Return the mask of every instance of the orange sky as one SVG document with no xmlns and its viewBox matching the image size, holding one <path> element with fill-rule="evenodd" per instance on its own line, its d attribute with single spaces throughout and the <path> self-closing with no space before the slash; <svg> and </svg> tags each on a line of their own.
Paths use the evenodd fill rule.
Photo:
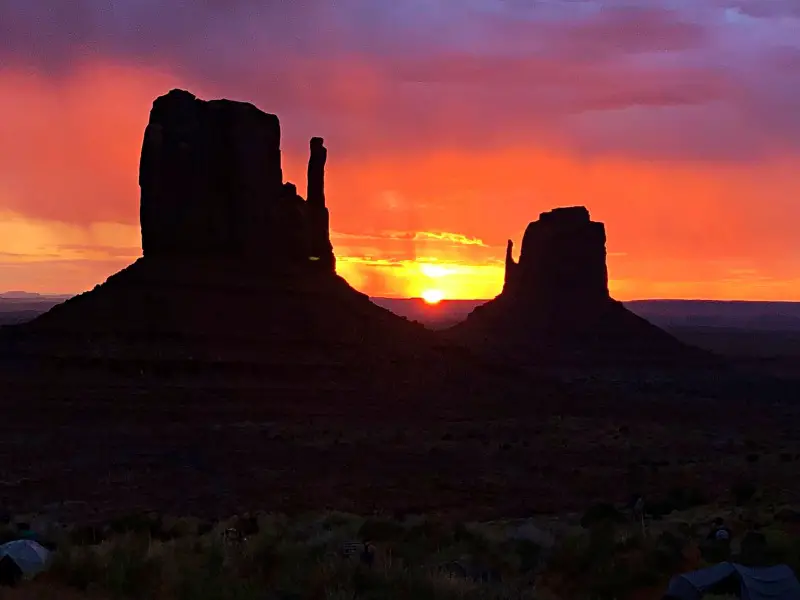
<svg viewBox="0 0 800 600">
<path fill-rule="evenodd" d="M 488 115 L 462 99 L 415 104 L 401 114 L 393 112 L 402 99 L 388 92 L 385 72 L 356 56 L 336 62 L 318 88 L 300 96 L 271 92 L 266 81 L 239 88 L 170 67 L 88 53 L 64 71 L 48 71 L 18 62 L 0 70 L 0 290 L 76 292 L 88 289 L 139 256 L 137 171 L 142 135 L 152 100 L 173 87 L 184 87 L 205 98 L 225 96 L 255 102 L 261 109 L 281 115 L 285 176 L 303 191 L 308 137 L 322 134 L 329 150 L 327 193 L 339 272 L 357 288 L 373 296 L 418 296 L 430 289 L 441 290 L 446 298 L 489 298 L 500 292 L 506 238 L 514 239 L 517 253 L 525 226 L 541 212 L 557 206 L 583 204 L 607 227 L 611 289 L 616 298 L 691 298 L 800 300 L 800 244 L 797 232 L 800 191 L 797 151 L 774 133 L 758 131 L 731 112 L 731 119 L 766 149 L 751 157 L 724 156 L 733 141 L 720 134 L 713 148 L 691 140 L 691 152 L 683 152 L 686 137 L 706 124 L 705 118 L 687 113 L 680 122 L 633 110 L 620 115 L 612 107 L 595 120 L 583 108 L 552 127 L 548 122 L 558 102 L 532 101 L 530 123 L 505 122 L 503 109 Z M 729 79 L 699 78 L 690 71 L 688 80 L 665 80 L 670 89 L 688 89 L 715 102 L 718 94 L 733 93 Z M 293 100 L 322 94 L 331 114 L 309 117 Z M 319 67 L 298 62 L 298 70 L 285 79 L 290 86 L 309 86 L 306 75 Z M 632 85 L 620 74 L 610 80 L 596 78 L 580 85 L 613 86 Z M 464 129 L 463 123 L 484 121 L 480 136 Z M 371 123 L 385 123 L 385 130 L 376 133 Z M 457 62 L 447 72 L 465 74 Z M 718 110 L 723 126 L 728 113 Z"/>
</svg>

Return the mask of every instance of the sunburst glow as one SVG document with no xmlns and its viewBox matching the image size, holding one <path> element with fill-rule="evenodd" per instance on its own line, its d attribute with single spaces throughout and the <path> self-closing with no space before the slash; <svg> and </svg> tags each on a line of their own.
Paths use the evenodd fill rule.
<svg viewBox="0 0 800 600">
<path fill-rule="evenodd" d="M 454 269 L 448 267 L 443 265 L 424 263 L 420 265 L 421 274 L 431 278 L 440 278 L 455 273 Z"/>
<path fill-rule="evenodd" d="M 422 294 L 422 297 L 425 302 L 429 304 L 437 304 L 444 299 L 444 294 L 442 291 L 434 289 L 425 290 Z"/>
</svg>

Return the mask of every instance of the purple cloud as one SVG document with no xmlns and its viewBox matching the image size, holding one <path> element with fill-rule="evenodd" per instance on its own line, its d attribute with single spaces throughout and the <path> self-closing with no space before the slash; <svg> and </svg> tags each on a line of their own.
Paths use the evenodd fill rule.
<svg viewBox="0 0 800 600">
<path fill-rule="evenodd" d="M 800 18 L 800 1 L 796 0 L 725 0 L 727 7 L 738 11 L 744 15 L 755 18 L 762 18 L 769 19 L 785 17 L 796 18 Z"/>
<path fill-rule="evenodd" d="M 319 131 L 335 138 L 340 152 L 362 154 L 389 139 L 396 148 L 532 143 L 569 134 L 568 142 L 582 151 L 625 153 L 651 158 L 753 159 L 775 151 L 800 150 L 798 116 L 786 100 L 799 92 L 797 48 L 790 35 L 799 2 L 786 0 L 666 0 L 647 2 L 564 0 L 544 3 L 502 0 L 467 0 L 447 2 L 376 0 L 210 0 L 170 3 L 160 0 L 76 0 L 67 7 L 60 0 L 1 0 L 0 5 L 0 58 L 6 65 L 31 67 L 55 76 L 68 76 L 74 69 L 92 61 L 110 60 L 165 69 L 193 89 L 254 101 L 308 135 Z"/>
</svg>

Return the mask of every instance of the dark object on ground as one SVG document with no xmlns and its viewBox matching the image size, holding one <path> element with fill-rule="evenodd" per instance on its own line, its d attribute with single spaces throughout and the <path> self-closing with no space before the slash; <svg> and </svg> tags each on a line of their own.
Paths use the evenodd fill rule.
<svg viewBox="0 0 800 600">
<path fill-rule="evenodd" d="M 367 567 L 372 568 L 375 558 L 375 548 L 370 542 L 365 542 L 363 549 L 361 553 L 360 558 L 361 563 L 366 565 Z"/>
<path fill-rule="evenodd" d="M 737 506 L 742 506 L 746 504 L 755 496 L 757 489 L 755 485 L 751 482 L 741 482 L 734 485 L 731 490 L 735 502 Z"/>
<path fill-rule="evenodd" d="M 765 535 L 758 531 L 748 531 L 742 539 L 740 561 L 747 566 L 766 566 L 769 562 L 767 541 Z"/>
<path fill-rule="evenodd" d="M 501 295 L 476 309 L 465 320 L 445 332 L 452 339 L 506 354 L 509 359 L 535 364 L 612 366 L 657 365 L 707 366 L 717 363 L 709 354 L 686 345 L 628 310 L 609 296 L 606 262 L 606 235 L 603 223 L 591 221 L 586 207 L 566 207 L 542 213 L 539 220 L 529 224 L 524 235 L 518 264 L 512 257 L 512 241 L 507 246 L 505 283 Z"/>
<path fill-rule="evenodd" d="M 448 562 L 440 565 L 439 570 L 447 574 L 452 577 L 470 580 L 479 583 L 502 583 L 502 576 L 497 570 L 476 564 L 469 560 L 458 560 Z"/>
<path fill-rule="evenodd" d="M 69 540 L 70 544 L 78 546 L 86 546 L 99 544 L 105 540 L 107 536 L 102 527 L 90 524 L 85 524 L 73 528 L 69 533 Z"/>
<path fill-rule="evenodd" d="M 674 487 L 665 494 L 658 496 L 648 501 L 646 508 L 647 513 L 655 519 L 659 519 L 676 511 L 686 510 L 696 506 L 700 506 L 706 504 L 708 500 L 705 494 L 699 489 L 692 487 L 687 488 L 683 487 Z"/>
<path fill-rule="evenodd" d="M 723 562 L 708 568 L 676 576 L 670 581 L 668 592 L 665 597 L 678 600 L 698 600 L 705 594 L 722 595 L 731 595 L 752 600 L 800 600 L 800 584 L 792 570 L 785 565 L 757 568 L 751 568 L 735 563 Z"/>
<path fill-rule="evenodd" d="M 247 540 L 247 536 L 241 531 L 235 528 L 226 528 L 222 533 L 223 543 L 227 545 L 232 545 L 234 546 L 244 544 Z"/>
<path fill-rule="evenodd" d="M 655 554 L 659 567 L 670 570 L 679 568 L 684 561 L 683 551 L 688 541 L 668 531 L 663 531 L 656 540 Z"/>
<path fill-rule="evenodd" d="M 705 540 L 700 546 L 701 555 L 707 563 L 712 563 L 728 561 L 732 558 L 731 544 L 725 541 L 709 540 Z"/>
<path fill-rule="evenodd" d="M 632 512 L 635 519 L 642 519 L 645 513 L 646 507 L 643 497 L 639 496 L 641 497 L 636 498 L 631 507 Z"/>
<path fill-rule="evenodd" d="M 8 556 L 3 556 L 0 560 L 0 586 L 5 586 L 14 587 L 23 579 L 23 573 L 22 571 L 15 561 Z"/>
<path fill-rule="evenodd" d="M 248 537 L 256 535 L 259 533 L 258 519 L 255 517 L 250 516 L 246 517 L 240 517 L 235 520 L 235 529 L 240 532 L 243 536 Z"/>
<path fill-rule="evenodd" d="M 775 520 L 779 522 L 788 523 L 800 523 L 800 511 L 790 508 L 781 508 L 774 516 Z"/>
<path fill-rule="evenodd" d="M 729 528 L 724 525 L 724 520 L 718 516 L 714 521 L 707 537 L 708 540 L 712 540 L 720 542 L 730 542 L 731 538 L 731 532 Z"/>
<path fill-rule="evenodd" d="M 732 535 L 730 529 L 726 526 L 722 518 L 716 517 L 713 522 L 705 541 L 701 545 L 701 552 L 705 560 L 712 562 L 722 562 L 731 559 L 731 542 Z"/>
<path fill-rule="evenodd" d="M 339 551 L 342 557 L 347 558 L 352 558 L 357 556 L 360 562 L 371 569 L 374 563 L 376 550 L 374 545 L 369 542 L 358 542 L 350 541 L 342 544 Z"/>
<path fill-rule="evenodd" d="M 581 526 L 584 528 L 590 528 L 598 524 L 615 523 L 622 523 L 626 522 L 625 516 L 612 505 L 607 503 L 599 503 L 590 507 L 584 514 L 581 519 Z"/>
<path fill-rule="evenodd" d="M 214 526 L 214 521 L 208 520 L 203 520 L 198 524 L 197 533 L 200 537 L 209 533 L 213 530 Z"/>
</svg>

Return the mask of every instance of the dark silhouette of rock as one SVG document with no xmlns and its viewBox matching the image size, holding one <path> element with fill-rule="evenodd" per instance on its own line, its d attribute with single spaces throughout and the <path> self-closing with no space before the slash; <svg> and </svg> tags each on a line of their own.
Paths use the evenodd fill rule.
<svg viewBox="0 0 800 600">
<path fill-rule="evenodd" d="M 606 237 L 604 224 L 592 221 L 586 207 L 565 207 L 543 213 L 526 227 L 518 263 L 512 257 L 513 243 L 509 240 L 506 253 L 506 270 L 503 290 L 497 298 L 476 308 L 465 320 L 444 333 L 449 339 L 489 350 L 508 352 L 518 362 L 537 364 L 608 363 L 612 364 L 684 362 L 706 358 L 701 352 L 685 345 L 665 332 L 629 311 L 609 296 L 606 260 Z"/>
<path fill-rule="evenodd" d="M 325 203 L 324 184 L 324 171 L 327 158 L 327 149 L 323 146 L 323 138 L 315 137 L 310 140 L 310 154 L 307 179 L 307 196 L 311 260 L 318 262 L 319 268 L 323 270 L 335 270 L 335 259 L 329 233 L 329 213 Z"/>
<path fill-rule="evenodd" d="M 280 120 L 274 115 L 264 113 L 251 104 L 225 100 L 203 101 L 185 91 L 173 90 L 154 102 L 144 137 L 140 169 L 142 246 L 144 257 L 196 257 L 235 258 L 271 271 L 302 268 L 334 271 L 333 252 L 328 230 L 328 216 L 324 194 L 324 171 L 327 152 L 320 138 L 312 138 L 309 165 L 308 202 L 303 201 L 292 184 L 284 184 L 282 175 Z"/>
<path fill-rule="evenodd" d="M 513 241 L 508 239 L 505 260 L 505 270 L 503 291 L 510 292 L 513 287 L 516 280 L 517 270 L 518 265 L 513 258 Z"/>
<path fill-rule="evenodd" d="M 186 91 L 174 90 L 155 100 L 145 132 L 140 165 L 142 257 L 91 291 L 74 297 L 12 332 L 18 354 L 126 361 L 221 362 L 232 364 L 270 361 L 286 365 L 361 365 L 386 359 L 430 354 L 435 344 L 432 333 L 376 305 L 335 273 L 335 257 L 330 239 L 323 176 L 328 153 L 320 137 L 311 138 L 306 201 L 297 193 L 296 185 L 282 181 L 280 120 L 247 103 L 224 100 L 203 101 Z"/>
<path fill-rule="evenodd" d="M 251 104 L 221 100 L 206 102 L 185 91 L 174 90 L 154 101 L 144 138 L 140 168 L 142 245 L 144 256 L 233 256 L 256 261 L 269 256 L 270 235 L 281 226 L 273 219 L 281 197 L 282 181 L 279 120 L 276 116 L 264 113 Z"/>
<path fill-rule="evenodd" d="M 315 137 L 310 140 L 310 157 L 308 166 L 307 183 L 307 197 L 309 203 L 316 206 L 325 207 L 324 182 L 324 170 L 327 159 L 327 150 L 324 146 L 323 138 Z"/>
<path fill-rule="evenodd" d="M 545 308 L 569 306 L 576 309 L 584 305 L 590 306 L 609 299 L 606 263 L 606 240 L 604 224 L 591 221 L 588 210 L 584 207 L 567 207 L 540 214 L 540 219 L 529 224 L 523 238 L 519 265 L 514 265 L 513 276 L 518 282 L 516 293 L 537 305 Z"/>
</svg>

